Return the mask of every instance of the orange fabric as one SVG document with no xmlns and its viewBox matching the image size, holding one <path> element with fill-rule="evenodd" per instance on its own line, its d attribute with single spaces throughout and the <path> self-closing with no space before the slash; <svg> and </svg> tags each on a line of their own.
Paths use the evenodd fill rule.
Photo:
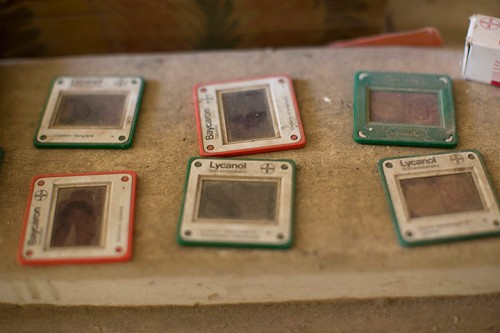
<svg viewBox="0 0 500 333">
<path fill-rule="evenodd" d="M 442 46 L 442 41 L 439 32 L 436 28 L 430 27 L 409 31 L 383 34 L 340 41 L 336 41 L 328 45 L 331 47 L 343 47 L 366 46 L 386 46 L 390 45 L 411 46 Z"/>
</svg>

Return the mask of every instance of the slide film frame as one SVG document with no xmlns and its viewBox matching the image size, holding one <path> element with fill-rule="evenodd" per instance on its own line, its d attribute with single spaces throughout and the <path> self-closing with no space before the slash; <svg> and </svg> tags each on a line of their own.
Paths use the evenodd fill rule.
<svg viewBox="0 0 500 333">
<path fill-rule="evenodd" d="M 132 145 L 145 82 L 144 78 L 137 76 L 61 76 L 53 79 L 33 142 L 36 147 L 41 148 L 109 148 L 126 149 Z M 101 112 L 95 110 L 105 110 L 107 117 Z"/>
<path fill-rule="evenodd" d="M 189 160 L 184 188 L 183 201 L 178 225 L 177 242 L 181 245 L 262 248 L 278 248 L 282 249 L 291 248 L 293 241 L 295 172 L 295 163 L 291 160 L 271 160 L 205 158 L 194 157 Z M 209 201 L 209 196 L 204 188 L 206 184 L 218 184 L 223 186 L 227 183 L 234 184 L 257 185 L 256 190 L 262 184 L 263 192 L 242 196 L 230 190 L 226 192 L 217 192 L 215 201 L 220 200 L 221 204 L 204 205 L 203 201 Z M 235 218 L 227 217 L 233 212 L 218 211 L 220 207 L 223 211 L 228 207 L 238 206 L 238 202 L 245 200 L 266 202 L 265 198 L 270 198 L 265 195 L 266 188 L 273 188 L 273 184 L 276 190 L 275 201 L 260 210 L 253 210 L 249 213 L 248 208 L 240 208 L 241 215 L 253 215 L 252 218 Z M 267 214 L 274 209 L 273 218 L 266 219 Z M 227 205 L 232 201 L 235 205 Z M 211 214 L 219 216 L 215 216 L 206 217 Z M 260 219 L 254 217 L 260 214 Z M 210 212 L 211 207 L 215 209 Z"/>
<path fill-rule="evenodd" d="M 498 197 L 490 177 L 486 170 L 483 158 L 478 150 L 466 150 L 446 153 L 386 158 L 379 160 L 378 169 L 381 176 L 385 194 L 390 207 L 391 216 L 398 238 L 399 243 L 404 246 L 422 245 L 496 235 L 500 235 L 500 214 Z M 431 191 L 423 192 L 424 188 Z M 418 198 L 427 198 L 422 201 Z"/>
<path fill-rule="evenodd" d="M 33 178 L 25 212 L 24 223 L 18 254 L 18 261 L 24 265 L 45 265 L 116 262 L 127 261 L 131 258 L 137 176 L 134 171 L 117 171 L 113 172 L 103 172 L 68 174 L 38 175 Z"/>
<path fill-rule="evenodd" d="M 353 137 L 356 142 L 363 144 L 371 144 L 454 148 L 458 142 L 455 120 L 455 114 L 451 78 L 446 75 L 438 75 L 407 73 L 358 71 L 354 77 L 354 118 Z M 408 118 L 408 122 L 388 118 L 399 117 Z M 399 102 L 401 104 L 396 111 L 389 109 Z M 422 118 L 422 108 L 426 108 L 430 111 Z M 370 118 L 374 118 L 373 122 Z"/>
<path fill-rule="evenodd" d="M 197 84 L 194 88 L 194 100 L 200 150 L 200 155 L 208 157 L 223 156 L 234 156 L 281 150 L 300 148 L 304 146 L 306 141 L 291 78 L 285 75 L 274 75 L 254 78 L 202 84 Z M 254 112 L 265 108 L 265 112 Z"/>
</svg>

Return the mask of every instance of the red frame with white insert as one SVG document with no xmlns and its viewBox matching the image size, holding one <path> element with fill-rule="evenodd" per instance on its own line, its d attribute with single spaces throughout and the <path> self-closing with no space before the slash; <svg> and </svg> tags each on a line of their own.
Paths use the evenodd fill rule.
<svg viewBox="0 0 500 333">
<path fill-rule="evenodd" d="M 233 156 L 299 148 L 303 147 L 306 141 L 291 78 L 286 75 L 274 75 L 246 79 L 223 81 L 196 85 L 193 92 L 200 149 L 200 156 Z M 220 105 L 218 101 L 218 94 L 222 91 L 252 90 L 252 87 L 259 88 L 265 87 L 268 93 L 270 112 L 273 112 L 274 130 L 278 135 L 274 138 L 267 138 L 255 140 L 247 140 L 234 143 L 224 142 L 224 123 Z M 215 131 L 212 139 L 209 131 Z"/>
<path fill-rule="evenodd" d="M 24 265 L 43 265 L 66 264 L 99 263 L 127 261 L 131 259 L 137 176 L 134 171 L 116 171 L 112 172 L 100 172 L 69 174 L 47 174 L 35 176 L 32 180 L 24 218 L 24 224 L 18 251 L 18 261 Z M 58 188 L 86 188 L 99 185 L 107 186 L 105 200 L 103 204 L 101 233 L 99 237 L 104 239 L 99 246 L 90 246 L 53 248 L 48 245 L 51 239 L 49 232 L 53 228 L 58 192 Z"/>
</svg>

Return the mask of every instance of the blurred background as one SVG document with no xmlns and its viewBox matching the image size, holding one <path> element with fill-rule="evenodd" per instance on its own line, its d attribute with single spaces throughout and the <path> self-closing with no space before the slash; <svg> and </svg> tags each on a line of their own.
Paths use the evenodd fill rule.
<svg viewBox="0 0 500 333">
<path fill-rule="evenodd" d="M 246 49 L 250 48 L 323 46 L 336 41 L 385 33 L 417 29 L 429 26 L 437 28 L 441 35 L 445 47 L 462 48 L 468 25 L 468 17 L 474 13 L 500 17 L 500 0 L 267 0 L 0 0 L 0 58 L 61 56 L 69 55 L 124 53 L 141 53 L 220 49 Z"/>
</svg>

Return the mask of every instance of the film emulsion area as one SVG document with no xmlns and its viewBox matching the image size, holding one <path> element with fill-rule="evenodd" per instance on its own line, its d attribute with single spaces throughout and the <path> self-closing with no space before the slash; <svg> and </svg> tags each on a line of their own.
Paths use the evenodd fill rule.
<svg viewBox="0 0 500 333">
<path fill-rule="evenodd" d="M 261 89 L 249 90 L 238 92 L 221 92 L 220 94 L 223 113 L 224 115 L 227 141 L 231 142 L 262 139 L 276 137 L 273 116 L 274 110 L 271 110 L 268 95 L 269 88 L 263 88 Z"/>
<path fill-rule="evenodd" d="M 471 172 L 406 179 L 401 179 L 400 182 L 404 197 L 408 207 L 409 214 L 411 218 L 437 215 L 458 213 L 470 211 L 483 210 L 484 208 Z"/>
<path fill-rule="evenodd" d="M 274 181 L 242 180 L 244 181 L 212 180 L 202 180 L 198 218 L 199 222 L 205 219 L 237 219 L 243 222 L 247 221 L 266 222 L 275 222 L 277 193 L 278 191 L 278 182 Z"/>
<path fill-rule="evenodd" d="M 104 223 L 103 224 L 107 187 L 105 186 L 90 186 L 92 187 L 61 188 L 57 189 L 55 212 L 55 216 L 52 228 L 52 233 L 50 243 L 50 247 L 95 246 L 100 246 Z"/>
<path fill-rule="evenodd" d="M 441 122 L 439 114 L 439 103 L 437 94 L 431 93 L 424 93 L 384 91 L 371 90 L 369 94 L 369 121 L 396 124 L 420 125 L 439 126 Z"/>
<path fill-rule="evenodd" d="M 59 102 L 49 128 L 80 127 L 87 127 L 92 126 L 108 128 L 120 128 L 123 122 L 125 110 L 125 104 L 127 95 L 123 94 L 116 94 L 88 95 L 84 94 L 61 94 Z"/>
</svg>

